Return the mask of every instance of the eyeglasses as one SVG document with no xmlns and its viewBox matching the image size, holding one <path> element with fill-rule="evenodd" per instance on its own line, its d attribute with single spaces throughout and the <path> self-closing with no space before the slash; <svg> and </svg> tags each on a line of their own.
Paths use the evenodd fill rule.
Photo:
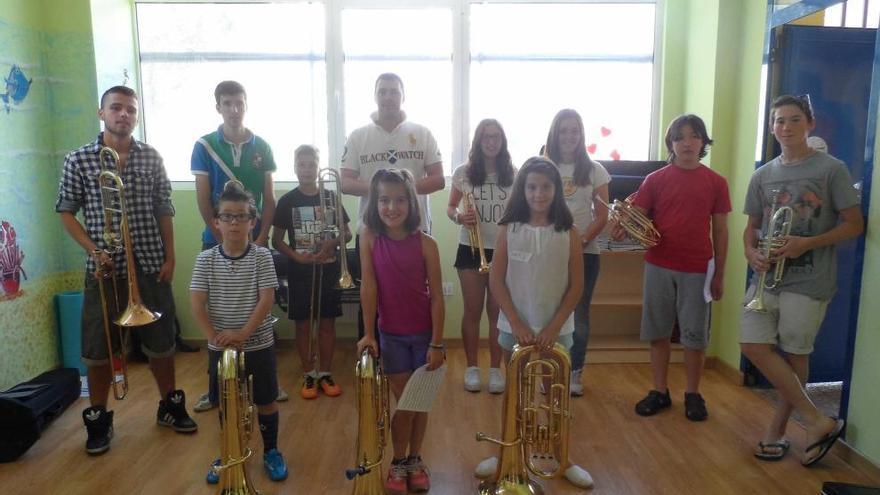
<svg viewBox="0 0 880 495">
<path fill-rule="evenodd" d="M 255 216 L 251 214 L 247 213 L 239 214 L 221 213 L 217 215 L 217 216 L 220 221 L 226 223 L 230 223 L 234 220 L 238 222 L 244 222 L 255 218 Z"/>
</svg>

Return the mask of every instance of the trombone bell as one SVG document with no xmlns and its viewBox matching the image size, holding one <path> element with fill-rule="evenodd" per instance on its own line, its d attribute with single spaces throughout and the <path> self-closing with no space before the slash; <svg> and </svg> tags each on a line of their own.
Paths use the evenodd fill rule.
<svg viewBox="0 0 880 495">
<path fill-rule="evenodd" d="M 124 327 L 134 327 L 146 325 L 157 321 L 161 318 L 162 313 L 157 311 L 153 311 L 149 309 L 141 303 L 129 305 L 121 315 L 115 321 L 116 324 Z"/>
</svg>

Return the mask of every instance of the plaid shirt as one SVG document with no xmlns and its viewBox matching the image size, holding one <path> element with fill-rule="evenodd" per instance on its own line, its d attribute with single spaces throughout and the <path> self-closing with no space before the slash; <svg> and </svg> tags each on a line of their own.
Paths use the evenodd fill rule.
<svg viewBox="0 0 880 495">
<path fill-rule="evenodd" d="M 145 274 L 158 273 L 165 259 L 163 245 L 159 232 L 158 218 L 163 215 L 174 216 L 174 209 L 171 203 L 171 184 L 167 177 L 161 156 L 153 147 L 133 139 L 127 161 L 120 177 L 124 185 L 128 224 L 136 261 Z M 103 238 L 104 222 L 101 193 L 98 183 L 98 177 L 101 171 L 99 152 L 103 145 L 103 132 L 96 140 L 66 155 L 60 180 L 58 197 L 55 207 L 55 211 L 76 213 L 83 207 L 86 232 L 99 249 L 107 249 L 107 244 Z M 124 249 L 114 256 L 117 273 L 122 274 L 126 273 Z M 92 273 L 95 269 L 95 263 L 90 255 L 87 262 L 87 272 Z M 118 230 L 119 214 L 114 214 L 115 223 Z"/>
</svg>

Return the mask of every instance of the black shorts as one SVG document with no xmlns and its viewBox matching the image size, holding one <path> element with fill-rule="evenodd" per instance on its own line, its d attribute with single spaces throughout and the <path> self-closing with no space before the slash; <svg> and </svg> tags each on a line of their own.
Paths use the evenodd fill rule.
<svg viewBox="0 0 880 495">
<path fill-rule="evenodd" d="M 268 348 L 245 352 L 245 376 L 252 375 L 253 391 L 252 401 L 259 406 L 269 405 L 276 400 L 278 389 L 275 350 L 273 346 Z M 222 355 L 222 351 L 209 350 L 209 396 L 212 404 L 219 404 L 218 361 Z"/>
<path fill-rule="evenodd" d="M 480 257 L 479 252 L 475 247 L 472 254 L 471 246 L 459 244 L 454 265 L 455 269 L 464 270 L 468 269 L 477 270 L 480 265 Z M 484 249 L 485 255 L 487 260 L 491 265 L 494 249 Z"/>
<path fill-rule="evenodd" d="M 295 321 L 309 320 L 312 306 L 312 267 L 299 267 L 288 271 L 288 294 L 289 298 L 288 313 L 288 318 Z M 321 280 L 321 303 L 320 318 L 336 318 L 342 316 L 341 294 L 339 289 L 335 288 L 338 284 L 340 273 L 339 262 L 323 264 L 323 275 L 320 266 L 314 275 Z M 314 289 L 317 297 L 317 281 Z"/>
</svg>

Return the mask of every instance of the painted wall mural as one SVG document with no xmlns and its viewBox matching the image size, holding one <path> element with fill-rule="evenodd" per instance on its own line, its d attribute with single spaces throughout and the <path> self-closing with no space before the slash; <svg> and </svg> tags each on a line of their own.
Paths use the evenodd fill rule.
<svg viewBox="0 0 880 495">
<path fill-rule="evenodd" d="M 0 95 L 0 99 L 2 99 L 6 112 L 9 113 L 12 105 L 18 105 L 22 103 L 29 92 L 33 79 L 28 79 L 19 65 L 13 65 L 8 75 L 5 79 L 5 83 L 6 93 Z"/>
</svg>

